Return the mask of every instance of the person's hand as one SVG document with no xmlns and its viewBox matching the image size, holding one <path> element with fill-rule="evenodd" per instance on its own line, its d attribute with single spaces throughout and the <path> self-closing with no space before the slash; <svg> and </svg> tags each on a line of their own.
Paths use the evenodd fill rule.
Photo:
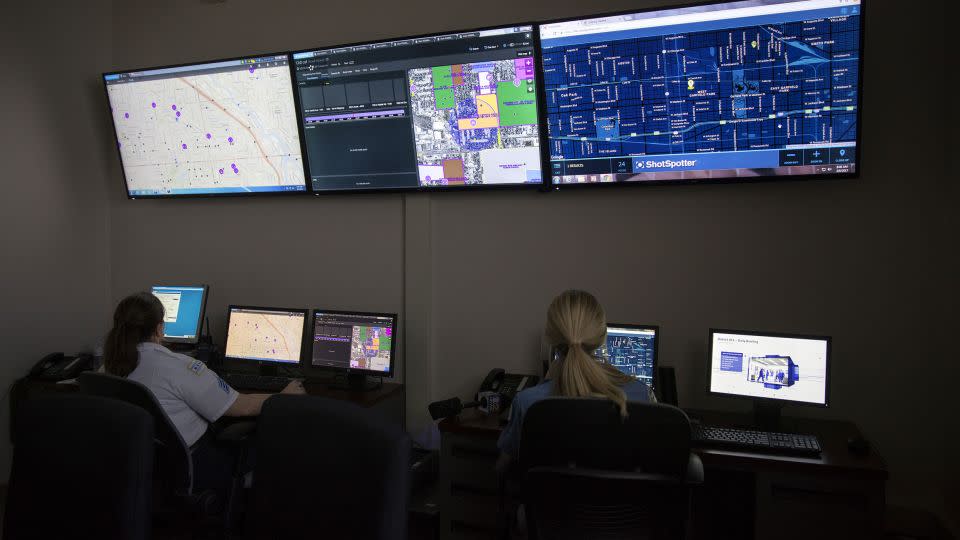
<svg viewBox="0 0 960 540">
<path fill-rule="evenodd" d="M 306 392 L 302 382 L 297 379 L 293 379 L 281 392 L 281 394 L 298 395 L 302 395 L 306 394 Z"/>
</svg>

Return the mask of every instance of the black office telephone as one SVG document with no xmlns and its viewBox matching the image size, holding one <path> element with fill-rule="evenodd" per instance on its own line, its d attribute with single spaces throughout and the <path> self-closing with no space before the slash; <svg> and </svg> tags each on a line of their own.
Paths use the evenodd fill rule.
<svg viewBox="0 0 960 540">
<path fill-rule="evenodd" d="M 535 375 L 514 374 L 506 373 L 504 369 L 496 368 L 490 371 L 481 384 L 477 395 L 484 392 L 495 392 L 499 393 L 505 397 L 507 402 L 503 407 L 504 410 L 508 407 L 517 393 L 525 389 L 536 385 L 539 381 L 539 377 Z"/>
<path fill-rule="evenodd" d="M 75 356 L 67 356 L 60 352 L 55 352 L 45 356 L 33 366 L 28 375 L 29 378 L 35 378 L 45 380 L 56 381 L 70 379 L 77 377 L 81 372 L 92 368 L 94 359 L 91 354 L 81 353 Z"/>
</svg>

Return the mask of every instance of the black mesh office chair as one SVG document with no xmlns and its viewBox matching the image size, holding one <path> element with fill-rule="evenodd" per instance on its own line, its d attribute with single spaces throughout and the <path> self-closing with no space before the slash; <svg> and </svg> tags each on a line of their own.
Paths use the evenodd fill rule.
<svg viewBox="0 0 960 540">
<path fill-rule="evenodd" d="M 151 525 L 150 514 L 153 473 L 153 419 L 143 410 L 125 403 L 93 396 L 71 395 L 36 398 L 25 402 L 18 413 L 19 419 L 2 536 L 7 540 L 65 538 L 103 538 L 131 540 L 149 538 Z"/>
<path fill-rule="evenodd" d="M 162 499 L 156 508 L 162 512 L 174 516 L 180 515 L 175 509 L 183 504 L 192 512 L 194 519 L 202 521 L 222 513 L 221 526 L 229 526 L 234 519 L 232 505 L 242 485 L 241 470 L 238 471 L 226 501 L 219 500 L 215 491 L 210 489 L 201 490 L 194 487 L 194 472 L 191 451 L 151 391 L 141 383 L 124 378 L 101 373 L 85 372 L 78 379 L 83 393 L 116 399 L 137 406 L 147 411 L 154 419 L 157 462 L 157 498 Z"/>
<path fill-rule="evenodd" d="M 257 438 L 257 464 L 253 480 L 252 503 L 246 530 L 252 538 L 286 539 L 316 537 L 361 540 L 406 539 L 410 440 L 400 426 L 386 421 L 373 412 L 342 401 L 309 396 L 276 395 L 266 401 L 258 421 Z"/>
<path fill-rule="evenodd" d="M 688 418 L 680 409 L 667 405 L 628 402 L 629 417 L 623 421 L 615 404 L 608 400 L 553 398 L 534 403 L 527 412 L 523 423 L 519 456 L 519 471 L 523 476 L 522 495 L 526 510 L 527 524 L 531 540 L 592 539 L 680 539 L 686 537 L 692 487 L 703 482 L 703 470 L 699 458 L 690 452 L 690 427 Z"/>
</svg>

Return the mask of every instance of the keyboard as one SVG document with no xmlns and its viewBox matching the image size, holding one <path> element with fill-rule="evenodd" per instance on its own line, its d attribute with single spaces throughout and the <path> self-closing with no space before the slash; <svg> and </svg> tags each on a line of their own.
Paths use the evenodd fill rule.
<svg viewBox="0 0 960 540">
<path fill-rule="evenodd" d="M 694 424 L 692 428 L 692 443 L 720 449 L 755 451 L 790 454 L 813 457 L 820 456 L 821 448 L 818 440 L 815 436 L 795 434 L 747 430 Z"/>
<path fill-rule="evenodd" d="M 287 377 L 275 376 L 266 376 L 253 374 L 235 373 L 225 373 L 222 378 L 232 387 L 238 390 L 259 390 L 267 392 L 280 392 L 290 383 L 291 379 Z"/>
</svg>

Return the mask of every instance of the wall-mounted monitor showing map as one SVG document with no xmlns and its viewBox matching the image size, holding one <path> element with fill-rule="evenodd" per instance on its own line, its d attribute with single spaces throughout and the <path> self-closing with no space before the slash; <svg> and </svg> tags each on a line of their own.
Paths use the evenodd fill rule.
<svg viewBox="0 0 960 540">
<path fill-rule="evenodd" d="M 427 36 L 292 53 L 311 189 L 315 192 L 371 190 L 394 190 L 542 184 L 538 87 L 535 60 L 535 28 L 529 25 Z"/>
<path fill-rule="evenodd" d="M 178 66 L 103 74 L 129 198 L 245 194 L 307 191 L 288 57 L 283 54 Z"/>
<path fill-rule="evenodd" d="M 862 7 L 859 0 L 751 0 L 557 22 L 540 26 L 552 184 L 557 188 L 570 184 L 632 182 L 723 181 L 759 177 L 855 175 L 858 169 L 858 128 L 861 61 Z"/>
</svg>

